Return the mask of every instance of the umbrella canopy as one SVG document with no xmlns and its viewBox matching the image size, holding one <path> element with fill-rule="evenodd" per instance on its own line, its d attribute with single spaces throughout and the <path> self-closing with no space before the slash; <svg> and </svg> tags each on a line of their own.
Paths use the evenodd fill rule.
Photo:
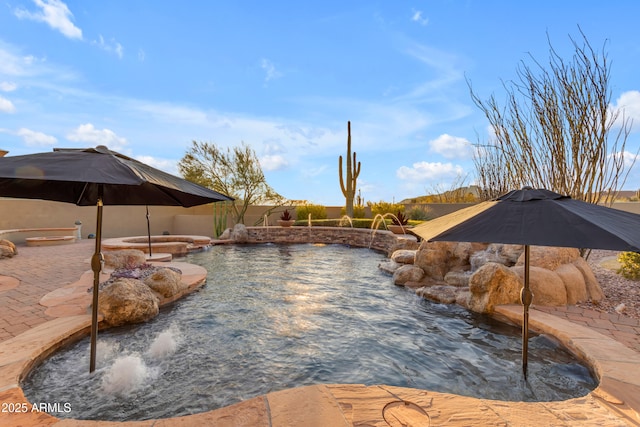
<svg viewBox="0 0 640 427">
<path fill-rule="evenodd" d="M 494 200 L 481 203 L 416 226 L 412 231 L 426 240 L 478 242 L 485 242 L 615 250 L 626 251 L 640 251 L 640 215 L 580 201 L 543 189 L 526 188 L 512 191 Z"/>
<path fill-rule="evenodd" d="M 494 200 L 481 203 L 424 223 L 412 229 L 413 233 L 428 241 L 487 242 L 525 245 L 525 275 L 521 298 L 524 307 L 523 324 L 523 372 L 526 379 L 528 330 L 528 308 L 532 301 L 532 295 L 529 289 L 529 245 L 551 246 L 628 251 L 640 251 L 640 215 L 584 202 L 546 190 L 526 187 L 521 190 L 514 190 Z"/>
<path fill-rule="evenodd" d="M 220 201 L 232 201 L 232 198 L 156 169 L 102 146 L 94 148 L 82 149 L 55 149 L 51 152 L 0 158 L 0 197 L 8 197 L 49 200 L 72 203 L 81 206 L 97 205 L 96 243 L 95 252 L 91 260 L 91 265 L 94 275 L 92 314 L 90 371 L 95 370 L 95 353 L 96 349 L 99 279 L 102 261 L 101 246 L 102 212 L 103 205 L 159 205 L 188 207 Z"/>
<path fill-rule="evenodd" d="M 159 170 L 102 146 L 94 148 L 82 149 L 55 149 L 51 152 L 20 156 L 2 157 L 0 163 L 0 196 L 49 200 L 73 203 L 79 206 L 96 205 L 99 198 L 106 205 L 160 205 L 189 207 L 218 201 L 233 200 L 229 197 Z"/>
</svg>

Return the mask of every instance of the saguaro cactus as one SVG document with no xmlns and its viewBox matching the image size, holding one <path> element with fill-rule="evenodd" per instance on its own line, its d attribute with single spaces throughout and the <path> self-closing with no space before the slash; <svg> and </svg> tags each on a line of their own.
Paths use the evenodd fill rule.
<svg viewBox="0 0 640 427">
<path fill-rule="evenodd" d="M 350 122 L 348 122 L 348 138 L 347 145 L 346 168 L 346 180 L 343 179 L 342 155 L 339 156 L 339 177 L 341 189 L 346 201 L 346 215 L 353 218 L 353 203 L 356 190 L 356 182 L 360 172 L 361 166 L 360 162 L 356 162 L 356 152 L 353 152 L 353 161 L 351 157 L 351 143 Z"/>
</svg>

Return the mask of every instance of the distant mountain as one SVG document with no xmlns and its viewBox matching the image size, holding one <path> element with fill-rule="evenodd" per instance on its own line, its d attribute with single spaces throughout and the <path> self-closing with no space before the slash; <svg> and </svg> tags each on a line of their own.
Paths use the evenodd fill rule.
<svg viewBox="0 0 640 427">
<path fill-rule="evenodd" d="M 450 190 L 437 194 L 433 194 L 408 198 L 400 201 L 401 204 L 430 203 L 470 203 L 479 201 L 480 189 L 477 185 L 471 185 Z"/>
</svg>

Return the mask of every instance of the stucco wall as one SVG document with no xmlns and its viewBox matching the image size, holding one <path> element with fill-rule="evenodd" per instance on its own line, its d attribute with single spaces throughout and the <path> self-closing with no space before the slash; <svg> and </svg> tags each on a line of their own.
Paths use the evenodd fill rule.
<svg viewBox="0 0 640 427">
<path fill-rule="evenodd" d="M 66 203 L 36 200 L 0 198 L 0 230 L 42 227 L 73 227 L 76 220 L 82 221 L 82 238 L 96 231 L 96 207 L 80 207 Z M 205 205 L 190 208 L 149 206 L 151 234 L 158 235 L 166 231 L 172 234 L 190 234 L 210 236 L 214 235 L 213 205 Z M 103 234 L 104 238 L 142 235 L 147 235 L 147 227 L 145 206 L 105 206 L 103 212 Z M 273 207 L 263 206 L 251 206 L 246 214 L 245 225 L 250 226 L 256 224 L 263 225 L 265 212 Z M 428 206 L 433 218 L 446 214 L 469 205 L 470 204 L 429 204 L 424 206 Z M 640 203 L 633 202 L 615 203 L 614 208 L 640 214 Z M 275 225 L 283 208 L 277 208 L 268 217 L 268 224 Z M 340 207 L 327 207 L 328 217 L 333 218 L 340 218 Z M 233 226 L 231 214 L 228 216 L 228 226 Z M 414 205 L 407 205 L 408 210 Z M 294 208 L 290 211 L 294 215 Z"/>
</svg>

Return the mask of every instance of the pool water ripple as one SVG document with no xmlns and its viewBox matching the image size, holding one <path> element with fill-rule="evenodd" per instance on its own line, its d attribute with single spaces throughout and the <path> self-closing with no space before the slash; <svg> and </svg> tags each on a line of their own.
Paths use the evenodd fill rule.
<svg viewBox="0 0 640 427">
<path fill-rule="evenodd" d="M 452 305 L 435 304 L 416 296 L 413 292 L 393 285 L 391 279 L 376 267 L 385 256 L 367 249 L 330 245 L 254 245 L 246 246 L 218 246 L 206 252 L 189 255 L 185 260 L 208 268 L 207 286 L 170 306 L 151 322 L 100 332 L 99 342 L 104 351 L 95 374 L 87 374 L 89 343 L 87 338 L 57 353 L 33 370 L 22 385 L 30 401 L 59 401 L 72 403 L 71 419 L 138 420 L 185 415 L 214 409 L 270 392 L 303 385 L 326 383 L 386 384 L 427 389 L 489 399 L 535 401 L 562 400 L 587 394 L 597 385 L 586 368 L 544 336 L 535 336 L 530 339 L 529 382 L 522 380 L 520 330 Z M 110 393 L 105 391 L 105 378 L 119 380 L 142 379 L 128 389 Z M 124 357 L 131 357 L 127 372 L 114 369 Z"/>
</svg>

